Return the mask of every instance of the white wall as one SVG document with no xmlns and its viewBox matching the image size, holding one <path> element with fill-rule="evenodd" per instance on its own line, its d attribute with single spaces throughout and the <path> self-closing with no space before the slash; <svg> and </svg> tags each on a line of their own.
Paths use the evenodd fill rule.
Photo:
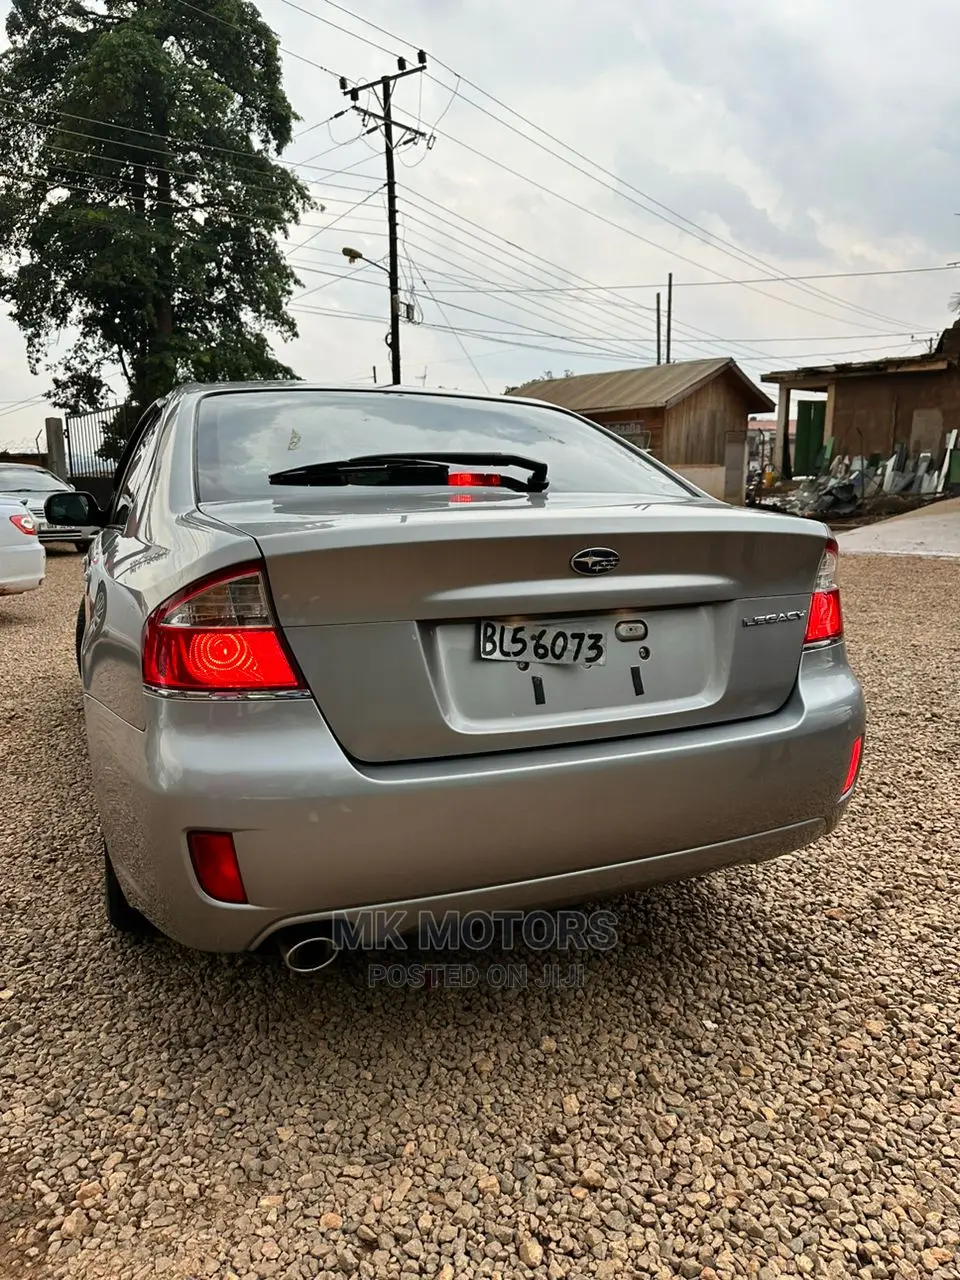
<svg viewBox="0 0 960 1280">
<path fill-rule="evenodd" d="M 695 466 L 680 465 L 670 468 L 690 482 L 719 500 L 724 501 L 726 469 L 723 465 Z"/>
</svg>

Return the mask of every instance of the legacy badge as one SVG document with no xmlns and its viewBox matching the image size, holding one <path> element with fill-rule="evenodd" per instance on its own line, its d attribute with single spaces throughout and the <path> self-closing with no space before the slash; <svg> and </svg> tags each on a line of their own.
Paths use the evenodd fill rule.
<svg viewBox="0 0 960 1280">
<path fill-rule="evenodd" d="M 786 612 L 766 614 L 742 619 L 742 626 L 747 627 L 760 626 L 799 621 L 806 617 L 806 610 L 791 610 Z"/>
</svg>

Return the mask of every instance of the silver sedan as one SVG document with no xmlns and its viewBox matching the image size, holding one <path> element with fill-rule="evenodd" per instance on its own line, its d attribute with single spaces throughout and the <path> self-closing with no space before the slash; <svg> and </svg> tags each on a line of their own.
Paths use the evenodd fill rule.
<svg viewBox="0 0 960 1280">
<path fill-rule="evenodd" d="M 106 846 L 105 870 L 109 916 L 120 929 L 155 928 L 193 949 L 232 952 L 279 942 L 294 969 L 320 967 L 339 921 L 388 917 L 407 926 L 452 912 L 497 913 L 579 902 L 801 849 L 835 828 L 855 787 L 864 737 L 865 705 L 845 653 L 834 543 L 822 524 L 729 507 L 710 498 L 622 439 L 574 414 L 535 402 L 457 394 L 264 383 L 183 387 L 149 410 L 128 442 L 109 511 L 86 495 L 59 493 L 45 503 L 49 523 L 102 528 L 88 559 L 77 637 L 92 773 Z"/>
<path fill-rule="evenodd" d="M 94 527 L 83 527 L 82 522 L 74 522 L 67 527 L 49 528 L 44 516 L 44 506 L 47 498 L 51 493 L 73 492 L 74 487 L 45 468 L 38 465 L 19 463 L 0 463 L 0 497 L 18 501 L 26 507 L 36 522 L 39 541 L 43 544 L 51 542 L 72 542 L 77 550 L 85 554 L 98 530 Z"/>
</svg>

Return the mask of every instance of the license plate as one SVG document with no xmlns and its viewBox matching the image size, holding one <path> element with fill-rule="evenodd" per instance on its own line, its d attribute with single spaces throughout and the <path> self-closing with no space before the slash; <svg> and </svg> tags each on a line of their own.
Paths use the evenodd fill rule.
<svg viewBox="0 0 960 1280">
<path fill-rule="evenodd" d="M 479 656 L 486 660 L 561 665 L 599 666 L 605 664 L 607 639 L 605 631 L 585 627 L 581 628 L 572 622 L 569 626 L 534 622 L 517 625 L 484 620 L 479 623 Z"/>
</svg>

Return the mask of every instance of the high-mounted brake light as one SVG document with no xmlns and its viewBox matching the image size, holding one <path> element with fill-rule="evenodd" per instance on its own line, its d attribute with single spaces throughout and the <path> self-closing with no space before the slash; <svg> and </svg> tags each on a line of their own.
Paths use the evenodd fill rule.
<svg viewBox="0 0 960 1280">
<path fill-rule="evenodd" d="M 500 475 L 492 473 L 450 472 L 446 482 L 450 486 L 465 487 L 498 487 L 502 484 Z"/>
<path fill-rule="evenodd" d="M 37 536 L 37 528 L 36 523 L 30 514 L 16 514 L 9 517 L 11 523 L 22 533 L 29 536 Z"/>
<path fill-rule="evenodd" d="M 159 606 L 147 621 L 144 633 L 142 667 L 145 686 L 160 691 L 246 696 L 252 693 L 279 693 L 305 688 L 279 633 L 270 608 L 259 566 L 236 567 L 196 583 Z"/>
<path fill-rule="evenodd" d="M 833 538 L 827 540 L 821 559 L 811 600 L 804 643 L 808 645 L 822 644 L 839 640 L 843 635 L 843 624 L 839 589 L 836 580 L 838 557 L 838 545 Z"/>
</svg>

